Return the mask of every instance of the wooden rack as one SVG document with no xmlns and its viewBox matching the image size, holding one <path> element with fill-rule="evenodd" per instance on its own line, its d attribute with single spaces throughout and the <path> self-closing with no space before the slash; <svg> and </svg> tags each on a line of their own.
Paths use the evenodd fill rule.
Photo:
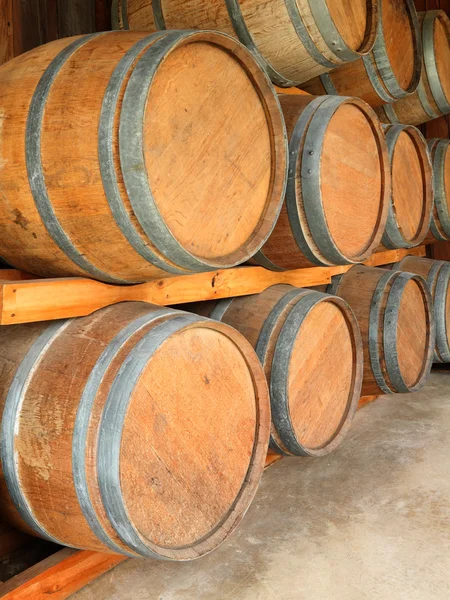
<svg viewBox="0 0 450 600">
<path fill-rule="evenodd" d="M 324 268 L 320 267 L 281 272 L 271 272 L 259 267 L 244 266 L 232 269 L 172 278 L 165 278 L 134 286 L 114 286 L 83 278 L 34 279 L 29 275 L 16 270 L 0 270 L 0 325 L 6 325 L 84 316 L 109 305 L 124 301 L 142 301 L 162 305 L 173 305 L 259 293 L 272 285 L 285 283 L 300 287 L 307 287 L 328 284 L 333 276 L 347 271 L 350 266 Z M 0 585 L 0 599 L 5 600 L 63 600 L 126 559 L 125 557 L 66 548 L 60 550 L 4 583 Z M 395 262 L 407 255 L 426 256 L 426 245 L 410 250 L 396 250 L 377 253 L 366 264 L 373 266 L 381 266 Z M 266 464 L 266 468 L 283 457 L 269 453 Z M 361 398 L 360 407 L 377 398 L 373 396 Z"/>
<path fill-rule="evenodd" d="M 352 266 L 326 267 L 318 267 L 280 272 L 272 272 L 260 267 L 244 266 L 231 269 L 176 277 L 163 278 L 139 285 L 125 286 L 110 285 L 83 278 L 33 279 L 19 271 L 9 270 L 0 270 L 0 325 L 6 325 L 85 316 L 106 306 L 125 301 L 141 301 L 161 305 L 175 305 L 198 301 L 213 300 L 259 293 L 273 285 L 284 283 L 299 287 L 311 287 L 330 283 L 332 276 L 346 272 Z M 395 262 L 407 255 L 426 256 L 426 246 L 421 246 L 411 250 L 396 250 L 377 253 L 366 263 L 370 266 L 380 266 Z"/>
</svg>

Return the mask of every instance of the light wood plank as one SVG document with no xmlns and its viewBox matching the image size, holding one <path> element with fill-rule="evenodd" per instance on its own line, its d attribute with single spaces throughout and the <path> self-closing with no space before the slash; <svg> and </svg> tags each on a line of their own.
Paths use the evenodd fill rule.
<svg viewBox="0 0 450 600">
<path fill-rule="evenodd" d="M 0 597 L 4 600 L 44 600 L 50 597 L 54 600 L 64 600 L 74 593 L 118 564 L 124 561 L 126 557 L 98 553 L 86 551 L 78 551 L 66 548 L 45 560 L 38 563 L 23 573 L 15 577 L 0 587 Z"/>
<path fill-rule="evenodd" d="M 71 278 L 13 281 L 0 283 L 0 324 L 4 325 L 85 316 L 106 306 L 124 301 L 142 301 L 165 306 L 260 293 L 272 285 L 284 283 L 300 287 L 311 287 L 329 283 L 332 276 L 346 272 L 351 266 L 327 268 L 318 267 L 281 272 L 272 272 L 259 267 L 244 267 L 186 276 L 160 279 L 139 285 L 125 287 L 108 285 L 92 280 L 80 278 Z M 366 263 L 371 266 L 376 266 L 395 262 L 407 255 L 425 256 L 426 250 L 424 246 L 411 250 L 398 250 L 383 252 L 375 255 Z M 0 270 L 0 278 L 5 273 Z"/>
</svg>

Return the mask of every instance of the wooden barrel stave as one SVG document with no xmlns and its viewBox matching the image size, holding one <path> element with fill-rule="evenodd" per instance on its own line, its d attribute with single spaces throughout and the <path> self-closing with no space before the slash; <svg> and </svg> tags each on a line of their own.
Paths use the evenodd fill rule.
<svg viewBox="0 0 450 600">
<path fill-rule="evenodd" d="M 47 276 L 83 275 L 114 283 L 139 282 L 170 273 L 181 274 L 243 263 L 255 253 L 269 234 L 280 209 L 286 181 L 286 141 L 284 124 L 276 96 L 266 76 L 246 49 L 223 34 L 184 31 L 155 33 L 113 32 L 55 42 L 2 66 L 0 101 L 5 115 L 4 140 L 23 140 L 26 154 L 21 144 L 6 144 L 2 173 L 4 202 L 0 214 L 1 241 L 0 255 L 20 269 Z M 188 221 L 193 218 L 197 224 L 208 214 L 209 234 L 178 222 L 170 211 L 175 202 L 165 198 L 174 193 L 169 180 L 159 173 L 169 173 L 156 143 L 162 132 L 172 140 L 165 149 L 172 154 L 171 166 L 177 162 L 177 149 L 195 142 L 195 136 L 182 136 L 183 128 L 194 127 L 190 120 L 208 110 L 208 96 L 196 88 L 195 69 L 214 69 L 218 63 L 224 70 L 222 83 L 229 89 L 228 78 L 242 91 L 245 108 L 253 115 L 249 131 L 240 128 L 237 119 L 215 143 L 213 161 L 236 161 L 242 170 L 242 177 L 235 177 L 233 169 L 216 166 L 225 179 L 217 179 L 213 166 L 201 180 L 194 174 L 202 165 L 197 161 L 186 176 L 185 195 L 198 195 L 197 215 L 182 207 Z M 162 80 L 169 76 L 169 69 L 178 56 L 185 56 L 184 69 L 177 69 L 177 76 L 186 79 L 186 97 L 172 102 L 172 116 L 164 106 L 165 90 Z M 204 197 L 216 187 L 213 197 L 221 198 L 228 209 L 220 228 L 209 198 L 201 208 Z M 165 110 L 166 118 L 157 119 L 159 130 L 149 142 L 149 124 L 156 116 L 141 107 L 150 96 L 154 110 Z M 134 168 L 138 162 L 159 185 L 150 186 L 144 175 Z M 221 86 L 215 87 L 214 111 L 221 104 Z M 189 113 L 195 94 L 205 101 Z M 198 149 L 178 154 L 194 160 Z M 246 159 L 246 144 L 250 153 L 248 134 L 252 138 L 251 161 Z M 217 116 L 210 109 L 209 116 L 211 132 Z M 235 204 L 249 193 L 245 209 Z M 135 109 L 137 95 L 140 99 L 141 120 Z M 202 181 L 204 189 L 188 191 Z M 17 103 L 17 87 L 21 89 L 21 103 Z M 66 95 L 70 95 L 73 104 L 67 106 Z M 169 131 L 172 126 L 178 131 L 177 137 Z M 183 173 L 183 160 L 176 171 Z M 189 98 L 187 87 L 194 86 Z M 200 67 L 192 60 L 195 53 Z M 131 163 L 133 174 L 126 171 Z M 172 85 L 179 85 L 171 75 Z M 128 143 L 131 135 L 136 145 Z M 139 143 L 147 149 L 140 152 Z M 198 232 L 192 240 L 192 229 Z M 248 173 L 252 163 L 254 174 Z M 230 193 L 236 200 L 226 199 Z"/>
<path fill-rule="evenodd" d="M 252 499 L 264 467 L 270 427 L 270 415 L 267 385 L 260 363 L 250 345 L 230 327 L 178 311 L 140 303 L 122 303 L 85 318 L 52 324 L 24 325 L 0 331 L 2 372 L 0 380 L 2 423 L 2 510 L 19 526 L 39 536 L 79 548 L 174 560 L 190 560 L 213 550 L 237 526 Z M 191 440 L 203 435 L 202 452 L 187 450 L 188 438 L 176 434 L 185 428 L 186 409 L 194 420 L 189 426 Z M 180 491 L 169 476 L 170 468 L 184 474 L 185 488 Z M 154 407 L 141 387 L 151 374 Z M 163 362 L 170 356 L 170 370 L 177 366 L 169 381 L 161 374 Z M 200 380 L 195 384 L 176 379 L 195 372 Z M 198 412 L 207 402 L 209 413 L 200 420 Z M 212 460 L 216 466 L 214 477 L 206 476 Z M 191 395 L 195 394 L 196 407 L 191 406 Z M 221 397 L 226 414 L 217 405 Z M 151 430 L 151 444 L 144 442 Z M 221 487 L 220 498 L 212 499 Z M 171 398 L 164 402 L 166 391 Z"/>
<path fill-rule="evenodd" d="M 323 456 L 333 451 L 342 441 L 349 428 L 359 400 L 363 368 L 360 332 L 352 312 L 344 301 L 315 291 L 293 288 L 287 285 L 276 285 L 257 295 L 213 302 L 188 305 L 189 310 L 217 319 L 237 329 L 253 346 L 264 368 L 270 387 L 272 412 L 271 449 L 279 454 L 294 456 Z M 340 360 L 333 360 L 332 355 L 339 351 Z"/>
<path fill-rule="evenodd" d="M 431 297 L 424 280 L 419 276 L 409 273 L 393 273 L 389 270 L 356 265 L 345 274 L 334 278 L 327 291 L 344 299 L 353 310 L 361 327 L 364 351 L 364 377 L 361 395 L 404 393 L 416 391 L 425 384 L 431 368 L 435 338 L 435 327 L 432 315 Z"/>
<path fill-rule="evenodd" d="M 370 107 L 359 99 L 324 96 L 318 97 L 279 95 L 289 135 L 290 163 L 286 199 L 274 230 L 265 245 L 254 257 L 252 262 L 273 270 L 293 269 L 315 265 L 326 266 L 361 262 L 369 258 L 379 245 L 386 224 L 391 183 L 388 153 L 384 134 L 378 120 Z"/>
<path fill-rule="evenodd" d="M 443 10 L 433 10 L 419 14 L 424 55 L 421 80 L 417 89 L 413 94 L 390 105 L 386 105 L 378 109 L 377 112 L 381 120 L 386 123 L 400 123 L 418 125 L 425 123 L 450 113 L 450 74 L 447 66 L 450 62 L 450 19 Z"/>
<path fill-rule="evenodd" d="M 430 153 L 426 141 L 420 131 L 416 127 L 405 125 L 385 126 L 386 140 L 390 157 L 391 167 L 392 192 L 390 200 L 390 207 L 385 232 L 382 239 L 383 246 L 388 249 L 411 248 L 421 244 L 425 239 L 429 231 L 434 205 L 433 172 Z"/>
<path fill-rule="evenodd" d="M 138 0 L 118 0 L 112 5 L 113 27 L 135 30 L 191 29 L 212 29 L 222 31 L 235 36 L 254 53 L 275 84 L 284 87 L 292 87 L 348 61 L 354 61 L 371 50 L 375 42 L 378 19 L 378 3 L 373 0 L 352 2 L 341 0 L 330 5 L 323 0 L 273 0 L 263 3 L 253 0 L 244 3 L 236 0 L 195 0 L 188 3 L 178 0 L 162 1 Z"/>
<path fill-rule="evenodd" d="M 380 4 L 380 15 L 377 38 L 373 50 L 359 60 L 343 65 L 331 72 L 322 75 L 302 84 L 302 89 L 316 95 L 324 94 L 350 96 L 357 96 L 376 108 L 408 96 L 416 90 L 420 80 L 422 64 L 422 45 L 418 17 L 412 0 L 383 0 Z"/>
</svg>

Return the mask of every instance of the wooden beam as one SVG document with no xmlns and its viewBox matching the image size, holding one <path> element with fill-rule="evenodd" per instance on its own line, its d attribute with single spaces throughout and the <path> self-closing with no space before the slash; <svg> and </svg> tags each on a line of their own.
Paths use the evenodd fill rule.
<svg viewBox="0 0 450 600">
<path fill-rule="evenodd" d="M 66 548 L 60 551 L 13 578 L 0 586 L 0 599 L 5 600 L 57 600 L 64 600 L 74 593 L 105 573 L 118 564 L 124 561 L 126 557 L 86 551 L 78 551 Z"/>
<path fill-rule="evenodd" d="M 101 308 L 124 301 L 142 301 L 165 306 L 260 293 L 272 285 L 284 283 L 299 287 L 311 287 L 331 283 L 331 276 L 345 272 L 352 266 L 344 266 L 328 268 L 317 267 L 281 272 L 269 271 L 260 267 L 243 266 L 237 268 L 177 277 L 169 277 L 134 286 L 115 286 L 88 279 L 74 278 L 48 279 L 0 282 L 0 324 L 4 325 L 85 316 Z M 373 256 L 367 263 L 372 266 L 387 264 L 399 260 L 407 254 L 425 256 L 425 246 L 411 250 L 399 250 L 382 252 Z"/>
</svg>

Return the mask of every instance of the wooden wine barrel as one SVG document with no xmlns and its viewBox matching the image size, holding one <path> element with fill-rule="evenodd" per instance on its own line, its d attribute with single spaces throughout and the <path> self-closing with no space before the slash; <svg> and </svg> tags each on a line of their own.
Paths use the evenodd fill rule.
<svg viewBox="0 0 450 600">
<path fill-rule="evenodd" d="M 423 242 L 429 231 L 434 204 L 433 169 L 427 143 L 420 131 L 415 126 L 401 125 L 392 125 L 385 128 L 386 139 L 391 163 L 391 171 L 392 189 L 389 212 L 385 232 L 382 239 L 383 246 L 389 249 L 406 248 L 412 248 Z"/>
<path fill-rule="evenodd" d="M 408 256 L 391 266 L 395 270 L 405 272 L 414 273 L 421 276 L 425 279 L 430 290 L 433 301 L 436 332 L 436 343 L 434 357 L 434 362 L 442 363 L 446 363 L 450 362 L 450 263 L 448 262 L 412 256 Z"/>
<path fill-rule="evenodd" d="M 15 525 L 35 535 L 72 547 L 134 556 L 180 560 L 196 559 L 217 547 L 239 523 L 255 494 L 264 467 L 270 432 L 270 408 L 266 378 L 254 350 L 240 334 L 228 326 L 182 312 L 141 303 L 121 303 L 80 319 L 0 328 L 0 410 L 2 419 L 0 497 L 1 513 Z"/>
<path fill-rule="evenodd" d="M 142 31 L 150 31 L 170 29 L 209 29 L 222 31 L 236 37 L 253 52 L 274 83 L 283 87 L 292 87 L 349 61 L 353 61 L 366 54 L 372 49 L 375 42 L 378 20 L 378 4 L 376 0 L 269 0 L 248 0 L 244 2 L 237 0 L 151 0 L 114 0 L 112 7 L 113 27 Z"/>
<path fill-rule="evenodd" d="M 450 153 L 449 149 L 450 145 L 450 140 L 433 139 L 429 141 L 429 148 L 431 153 L 434 175 L 435 204 L 431 220 L 430 233 L 437 241 L 446 241 L 450 240 Z"/>
<path fill-rule="evenodd" d="M 413 0 L 380 0 L 380 16 L 377 39 L 374 48 L 369 54 L 354 62 L 343 65 L 331 73 L 322 75 L 302 84 L 302 89 L 316 95 L 327 94 L 359 97 L 375 107 L 401 99 L 414 92 L 419 84 L 422 66 L 422 46 L 419 23 Z"/>
<path fill-rule="evenodd" d="M 362 395 L 405 393 L 418 390 L 425 384 L 431 368 L 435 341 L 435 327 L 433 318 L 431 297 L 425 282 L 421 277 L 410 273 L 402 273 L 355 264 L 345 275 L 334 277 L 328 292 L 344 299 L 353 310 L 361 328 L 364 352 L 364 377 L 362 389 Z"/>
<path fill-rule="evenodd" d="M 450 19 L 443 10 L 435 10 L 418 14 L 421 25 L 423 48 L 423 66 L 421 80 L 417 89 L 413 94 L 390 105 L 386 105 L 378 109 L 377 112 L 381 120 L 386 123 L 401 123 L 419 125 L 450 113 Z"/>
<path fill-rule="evenodd" d="M 299 456 L 322 456 L 331 452 L 341 443 L 350 426 L 359 400 L 363 373 L 363 359 L 361 335 L 355 317 L 348 306 L 342 299 L 310 290 L 300 289 L 287 285 L 276 285 L 257 295 L 212 302 L 189 305 L 189 309 L 232 326 L 245 336 L 255 349 L 264 369 L 269 382 L 272 412 L 272 431 L 270 447 L 279 454 Z"/>
<path fill-rule="evenodd" d="M 391 183 L 388 153 L 384 133 L 374 112 L 368 105 L 356 98 L 279 95 L 289 135 L 290 163 L 286 199 L 278 221 L 269 239 L 252 262 L 273 270 L 293 269 L 312 265 L 335 265 L 361 262 L 367 259 L 379 245 L 386 224 Z"/>
<path fill-rule="evenodd" d="M 3 117 L 2 139 L 0 225 L 0 255 L 19 269 L 45 276 L 82 275 L 112 283 L 142 282 L 168 273 L 179 274 L 235 265 L 246 261 L 260 248 L 273 227 L 283 201 L 287 172 L 287 142 L 282 114 L 272 85 L 249 51 L 235 40 L 220 33 L 183 31 L 156 33 L 110 32 L 56 41 L 15 59 L 0 68 L 0 105 Z"/>
</svg>

